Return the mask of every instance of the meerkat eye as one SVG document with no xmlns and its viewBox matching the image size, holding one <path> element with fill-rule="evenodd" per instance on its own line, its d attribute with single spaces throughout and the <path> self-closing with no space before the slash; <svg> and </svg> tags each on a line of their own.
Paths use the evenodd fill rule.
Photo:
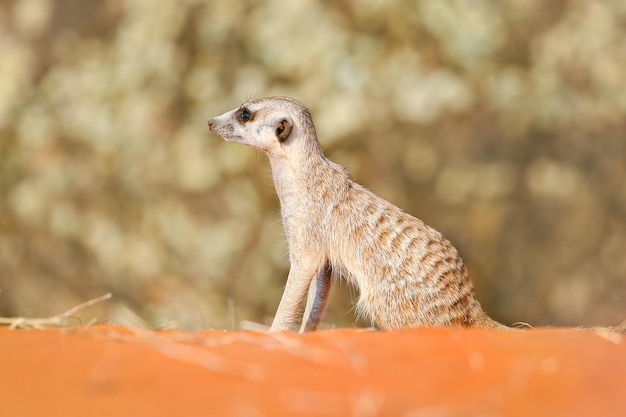
<svg viewBox="0 0 626 417">
<path fill-rule="evenodd" d="M 251 120 L 252 116 L 251 112 L 246 108 L 245 107 L 240 111 L 239 116 L 239 117 L 243 122 L 247 122 Z"/>
</svg>

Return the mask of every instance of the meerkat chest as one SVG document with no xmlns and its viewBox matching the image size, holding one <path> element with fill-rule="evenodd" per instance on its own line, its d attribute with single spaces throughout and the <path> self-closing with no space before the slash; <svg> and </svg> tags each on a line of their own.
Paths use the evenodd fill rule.
<svg viewBox="0 0 626 417">
<path fill-rule="evenodd" d="M 310 235 L 315 231 L 319 231 L 323 226 L 325 219 L 326 208 L 321 206 L 319 202 L 314 199 L 309 195 L 293 195 L 293 194 L 281 199 L 281 215 L 284 227 L 288 235 L 294 232 L 303 235 Z"/>
<path fill-rule="evenodd" d="M 305 239 L 324 239 L 324 233 L 328 234 L 329 225 L 331 221 L 330 213 L 340 194 L 341 184 L 345 182 L 338 178 L 335 172 L 329 169 L 325 163 L 320 166 L 327 170 L 314 169 L 295 171 L 285 164 L 276 163 L 272 165 L 276 189 L 280 202 L 282 220 L 287 236 L 290 241 L 295 237 Z"/>
</svg>

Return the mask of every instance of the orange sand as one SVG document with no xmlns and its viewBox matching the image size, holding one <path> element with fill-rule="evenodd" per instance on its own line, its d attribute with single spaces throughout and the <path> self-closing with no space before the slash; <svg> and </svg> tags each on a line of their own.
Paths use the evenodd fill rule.
<svg viewBox="0 0 626 417">
<path fill-rule="evenodd" d="M 12 330 L 0 327 L 0 416 L 14 417 L 129 416 L 396 416 L 419 417 L 468 416 L 604 416 L 626 416 L 626 340 L 624 336 L 603 337 L 588 331 L 574 330 L 496 331 L 438 328 L 419 329 L 382 333 L 349 329 L 317 332 L 303 335 L 210 331 L 192 333 L 135 331 L 115 326 L 99 326 L 88 328 L 33 330 Z"/>
</svg>

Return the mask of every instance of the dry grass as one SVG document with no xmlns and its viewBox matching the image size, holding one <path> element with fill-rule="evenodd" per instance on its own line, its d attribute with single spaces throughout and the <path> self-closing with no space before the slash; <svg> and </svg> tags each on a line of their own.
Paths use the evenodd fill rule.
<svg viewBox="0 0 626 417">
<path fill-rule="evenodd" d="M 75 313 L 101 302 L 109 299 L 113 296 L 110 292 L 105 295 L 92 299 L 70 309 L 60 314 L 44 318 L 27 318 L 23 317 L 9 318 L 0 317 L 0 325 L 8 325 L 10 329 L 28 329 L 32 328 L 37 329 L 41 329 L 49 327 L 65 327 L 70 325 L 69 321 Z"/>
</svg>

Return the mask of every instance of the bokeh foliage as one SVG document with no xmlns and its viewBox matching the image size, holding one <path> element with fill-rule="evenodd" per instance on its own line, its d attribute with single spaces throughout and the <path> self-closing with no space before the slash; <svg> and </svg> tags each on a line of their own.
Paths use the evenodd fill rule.
<svg viewBox="0 0 626 417">
<path fill-rule="evenodd" d="M 348 167 L 357 181 L 439 229 L 458 247 L 473 276 L 481 303 L 498 320 L 560 325 L 618 323 L 626 312 L 626 3 L 617 1 L 386 1 L 376 0 L 326 1 L 12 0 L 0 4 L 0 315 L 36 315 L 56 313 L 90 297 L 112 290 L 115 300 L 100 308 L 114 321 L 127 321 L 131 311 L 153 327 L 174 319 L 182 328 L 236 327 L 241 319 L 271 322 L 288 271 L 287 252 L 267 162 L 260 152 L 222 141 L 207 132 L 206 121 L 253 96 L 290 95 L 310 106 L 322 144 L 332 159 Z M 349 289 L 337 285 L 325 322 L 327 326 L 353 324 Z"/>
</svg>

